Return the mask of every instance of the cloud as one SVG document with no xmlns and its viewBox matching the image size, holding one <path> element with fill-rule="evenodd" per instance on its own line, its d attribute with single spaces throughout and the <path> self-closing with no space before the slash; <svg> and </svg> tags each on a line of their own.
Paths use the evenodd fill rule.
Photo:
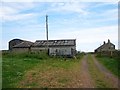
<svg viewBox="0 0 120 90">
<path fill-rule="evenodd" d="M 7 6 L 5 8 L 4 6 L 0 8 L 0 15 L 4 15 L 2 16 L 6 15 L 13 14 L 17 12 L 17 10 Z"/>
<path fill-rule="evenodd" d="M 24 20 L 28 19 L 33 16 L 35 15 L 31 13 L 29 14 L 21 14 L 11 15 L 7 15 L 3 16 L 3 21 L 11 21 L 20 20 L 23 19 L 21 20 L 25 19 Z"/>
<path fill-rule="evenodd" d="M 77 3 L 77 5 L 75 7 L 79 6 L 80 7 L 82 8 L 76 8 L 79 9 L 80 9 L 84 11 L 85 13 L 80 12 L 76 12 L 76 9 L 75 10 L 74 6 L 76 3 L 74 4 L 73 5 L 73 6 L 69 4 L 71 8 L 70 9 L 68 5 L 65 5 L 65 3 L 54 3 L 52 4 L 54 9 L 52 10 L 54 11 L 50 10 L 48 11 L 51 12 L 49 11 L 54 12 L 58 12 L 59 14 L 64 13 L 66 13 L 66 15 L 70 14 L 69 15 L 71 18 L 69 19 L 65 17 L 62 18 L 62 20 L 57 20 L 55 21 L 61 25 L 67 25 L 67 26 L 69 25 L 74 27 L 75 23 L 79 23 L 81 27 L 93 26 L 94 27 L 101 25 L 105 24 L 104 25 L 108 24 L 106 25 L 112 24 L 116 24 L 118 19 L 118 9 L 116 8 L 109 9 L 109 8 L 104 10 L 102 7 L 102 9 L 100 8 L 91 9 L 94 7 L 94 3 L 89 3 L 91 4 L 85 3 Z M 106 4 L 102 3 L 101 5 L 101 2 L 99 6 L 108 5 L 112 3 L 104 3 Z M 100 9 L 101 13 L 97 11 L 99 11 Z M 74 17 L 72 17 L 72 15 L 71 13 L 72 13 Z M 115 5 L 116 7 L 116 4 L 112 4 Z M 63 8 L 66 7 L 66 9 Z M 63 22 L 60 22 L 61 21 Z"/>
<path fill-rule="evenodd" d="M 109 9 L 111 10 L 106 10 L 102 13 L 98 16 L 101 16 L 105 18 L 109 18 L 116 19 L 118 18 L 118 9 Z"/>
<path fill-rule="evenodd" d="M 2 0 L 0 1 L 9 2 L 34 2 L 32 1 L 41 2 L 118 2 L 118 0 L 105 0 L 107 1 L 103 0 Z"/>
<path fill-rule="evenodd" d="M 2 2 L 2 7 L 0 7 L 4 10 L 3 11 L 6 9 L 8 9 L 11 8 L 9 9 L 16 11 L 13 13 L 18 13 L 24 10 L 28 10 L 34 7 L 35 5 L 35 3 L 31 2 L 26 2 L 28 3 L 22 2 Z M 11 12 L 6 12 L 7 14 L 11 14 Z"/>
<path fill-rule="evenodd" d="M 78 2 L 69 2 L 67 3 L 54 3 L 50 6 L 52 6 L 52 9 L 50 11 L 60 12 L 64 13 L 69 12 L 75 13 L 84 14 L 84 15 L 88 13 L 84 10 L 86 7 L 86 5 L 82 3 L 82 4 Z"/>
<path fill-rule="evenodd" d="M 77 45 L 77 50 L 89 51 L 93 51 L 95 48 L 95 47 L 97 48 L 101 43 L 102 45 L 103 41 L 107 41 L 109 39 L 113 42 L 114 42 L 117 48 L 118 44 L 118 29 L 117 25 L 113 25 L 115 26 L 105 26 L 93 28 L 89 28 L 85 29 L 87 28 L 81 30 L 77 28 L 71 29 L 72 28 L 67 28 L 64 30 L 60 29 L 60 30 L 58 29 L 57 33 L 53 35 L 51 34 L 49 34 L 50 39 L 72 39 L 72 38 L 77 40 L 77 44 L 76 47 Z"/>
<path fill-rule="evenodd" d="M 117 17 L 117 9 L 111 10 L 106 11 L 100 14 L 99 14 L 95 12 L 90 12 L 89 9 L 90 8 L 106 5 L 112 4 L 110 3 L 103 3 L 93 4 L 95 5 L 86 3 L 78 2 L 59 2 L 47 3 L 50 5 L 46 5 L 46 7 L 47 9 L 42 8 L 38 9 L 43 11 L 32 13 L 31 12 L 27 13 L 23 12 L 24 11 L 30 10 L 36 7 L 39 8 L 38 6 L 42 6 L 44 3 L 39 2 L 39 5 L 38 3 L 30 2 L 25 3 L 25 2 L 14 3 L 10 2 L 12 3 L 3 3 L 1 8 L 0 9 L 0 16 L 3 20 L 4 21 L 12 21 L 12 17 L 14 22 L 14 20 L 24 19 L 23 20 L 27 17 L 27 18 L 33 16 L 31 15 L 35 16 L 36 14 L 36 17 L 46 15 L 46 13 L 50 14 L 55 13 L 66 14 L 74 13 L 75 15 L 75 13 L 79 15 L 81 19 L 82 14 L 85 17 L 90 17 L 94 15 L 94 17 L 101 17 L 105 18 L 104 17 L 109 19 L 113 19 Z M 103 20 L 105 20 L 104 18 Z"/>
<path fill-rule="evenodd" d="M 22 13 L 23 11 L 28 10 L 34 7 L 34 4 L 32 3 L 27 2 L 29 3 L 27 3 L 23 2 L 25 3 L 19 2 L 21 3 L 8 2 L 10 3 L 5 2 L 7 3 L 2 2 L 2 6 L 0 8 L 0 18 L 4 21 L 11 21 L 23 19 L 23 20 L 30 17 L 34 16 L 36 14 L 30 13 Z"/>
</svg>

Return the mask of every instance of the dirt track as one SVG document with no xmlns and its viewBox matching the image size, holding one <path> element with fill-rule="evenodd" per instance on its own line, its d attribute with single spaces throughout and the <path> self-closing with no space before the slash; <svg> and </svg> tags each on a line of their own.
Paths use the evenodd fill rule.
<svg viewBox="0 0 120 90">
<path fill-rule="evenodd" d="M 55 88 L 59 87 L 57 88 L 97 88 L 97 84 L 100 84 L 95 82 L 97 81 L 95 80 L 103 81 L 101 82 L 107 86 L 106 84 L 108 84 L 109 88 L 118 88 L 118 78 L 115 76 L 100 63 L 97 61 L 94 55 L 90 55 L 92 59 L 89 59 L 88 55 L 85 55 L 81 60 L 76 66 L 74 69 L 67 70 L 61 69 L 56 70 L 55 68 L 55 70 L 51 69 L 45 72 L 41 72 L 38 68 L 36 69 L 34 69 L 30 71 L 25 74 L 25 79 L 24 79 L 20 82 L 18 87 L 30 87 L 32 86 L 28 86 L 28 84 L 34 83 L 34 86 L 33 87 L 37 87 L 37 88 L 41 86 L 42 87 Z M 95 79 L 90 72 L 91 72 L 89 68 L 90 64 L 89 62 L 88 64 L 88 60 L 93 60 L 92 65 L 94 65 L 94 68 L 92 69 L 93 71 L 95 67 L 96 68 L 98 69 L 95 69 L 99 71 L 93 73 L 97 75 L 99 75 L 95 77 L 97 78 L 100 75 L 95 73 L 99 72 L 103 74 L 102 78 Z M 62 83 L 58 83 L 60 82 L 64 82 L 64 84 Z M 35 76 L 33 73 L 36 73 Z M 32 76 L 34 75 L 34 77 Z"/>
<path fill-rule="evenodd" d="M 81 73 L 81 79 L 83 84 L 82 88 L 94 88 L 95 86 L 94 82 L 91 77 L 89 72 L 88 69 L 87 56 L 84 56 L 82 60 L 80 68 L 81 70 L 82 75 Z"/>
<path fill-rule="evenodd" d="M 105 75 L 106 80 L 108 80 L 108 81 L 112 86 L 110 87 L 114 88 L 118 88 L 118 78 L 115 76 L 108 70 L 101 64 L 97 61 L 94 55 L 92 55 L 93 60 L 98 69 Z"/>
</svg>

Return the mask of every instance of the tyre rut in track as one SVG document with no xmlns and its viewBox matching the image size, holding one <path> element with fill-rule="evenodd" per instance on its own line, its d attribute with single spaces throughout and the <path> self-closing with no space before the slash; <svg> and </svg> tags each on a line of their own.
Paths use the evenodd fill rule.
<svg viewBox="0 0 120 90">
<path fill-rule="evenodd" d="M 114 75 L 101 64 L 97 61 L 94 55 L 92 55 L 92 58 L 95 64 L 100 71 L 101 72 L 105 75 L 106 80 L 113 86 L 110 87 L 114 88 L 118 88 L 118 78 Z"/>
<path fill-rule="evenodd" d="M 82 75 L 81 73 L 81 79 L 83 84 L 83 88 L 94 88 L 95 86 L 94 82 L 91 77 L 88 69 L 87 56 L 88 55 L 85 55 L 82 60 L 81 63 L 81 67 L 80 67 Z"/>
</svg>

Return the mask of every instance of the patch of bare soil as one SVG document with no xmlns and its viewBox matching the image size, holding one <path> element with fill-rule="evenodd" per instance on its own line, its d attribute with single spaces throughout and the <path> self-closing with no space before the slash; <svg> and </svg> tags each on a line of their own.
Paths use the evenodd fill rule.
<svg viewBox="0 0 120 90">
<path fill-rule="evenodd" d="M 95 86 L 94 82 L 91 77 L 88 70 L 88 66 L 87 59 L 87 55 L 83 57 L 85 58 L 82 59 L 80 70 L 81 68 L 81 75 L 82 85 L 83 83 L 82 87 L 85 88 L 94 88 Z"/>
<path fill-rule="evenodd" d="M 115 76 L 107 69 L 101 64 L 97 61 L 94 55 L 92 55 L 93 60 L 98 69 L 105 75 L 105 78 L 107 81 L 108 82 L 111 84 L 111 88 L 118 88 L 118 78 Z"/>
</svg>

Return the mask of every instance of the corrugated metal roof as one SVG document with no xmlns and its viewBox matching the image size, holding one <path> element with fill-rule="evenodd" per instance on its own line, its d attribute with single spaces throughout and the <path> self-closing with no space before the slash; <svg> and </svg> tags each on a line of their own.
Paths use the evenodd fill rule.
<svg viewBox="0 0 120 90">
<path fill-rule="evenodd" d="M 25 41 L 21 42 L 21 43 L 14 46 L 12 47 L 17 48 L 22 48 L 29 47 L 33 44 L 35 43 L 28 41 Z"/>
<path fill-rule="evenodd" d="M 51 46 L 72 46 L 76 45 L 76 39 L 67 39 L 65 40 L 48 40 L 48 45 Z M 31 46 L 36 47 L 42 47 L 47 46 L 47 40 L 36 40 L 36 42 Z"/>
</svg>

